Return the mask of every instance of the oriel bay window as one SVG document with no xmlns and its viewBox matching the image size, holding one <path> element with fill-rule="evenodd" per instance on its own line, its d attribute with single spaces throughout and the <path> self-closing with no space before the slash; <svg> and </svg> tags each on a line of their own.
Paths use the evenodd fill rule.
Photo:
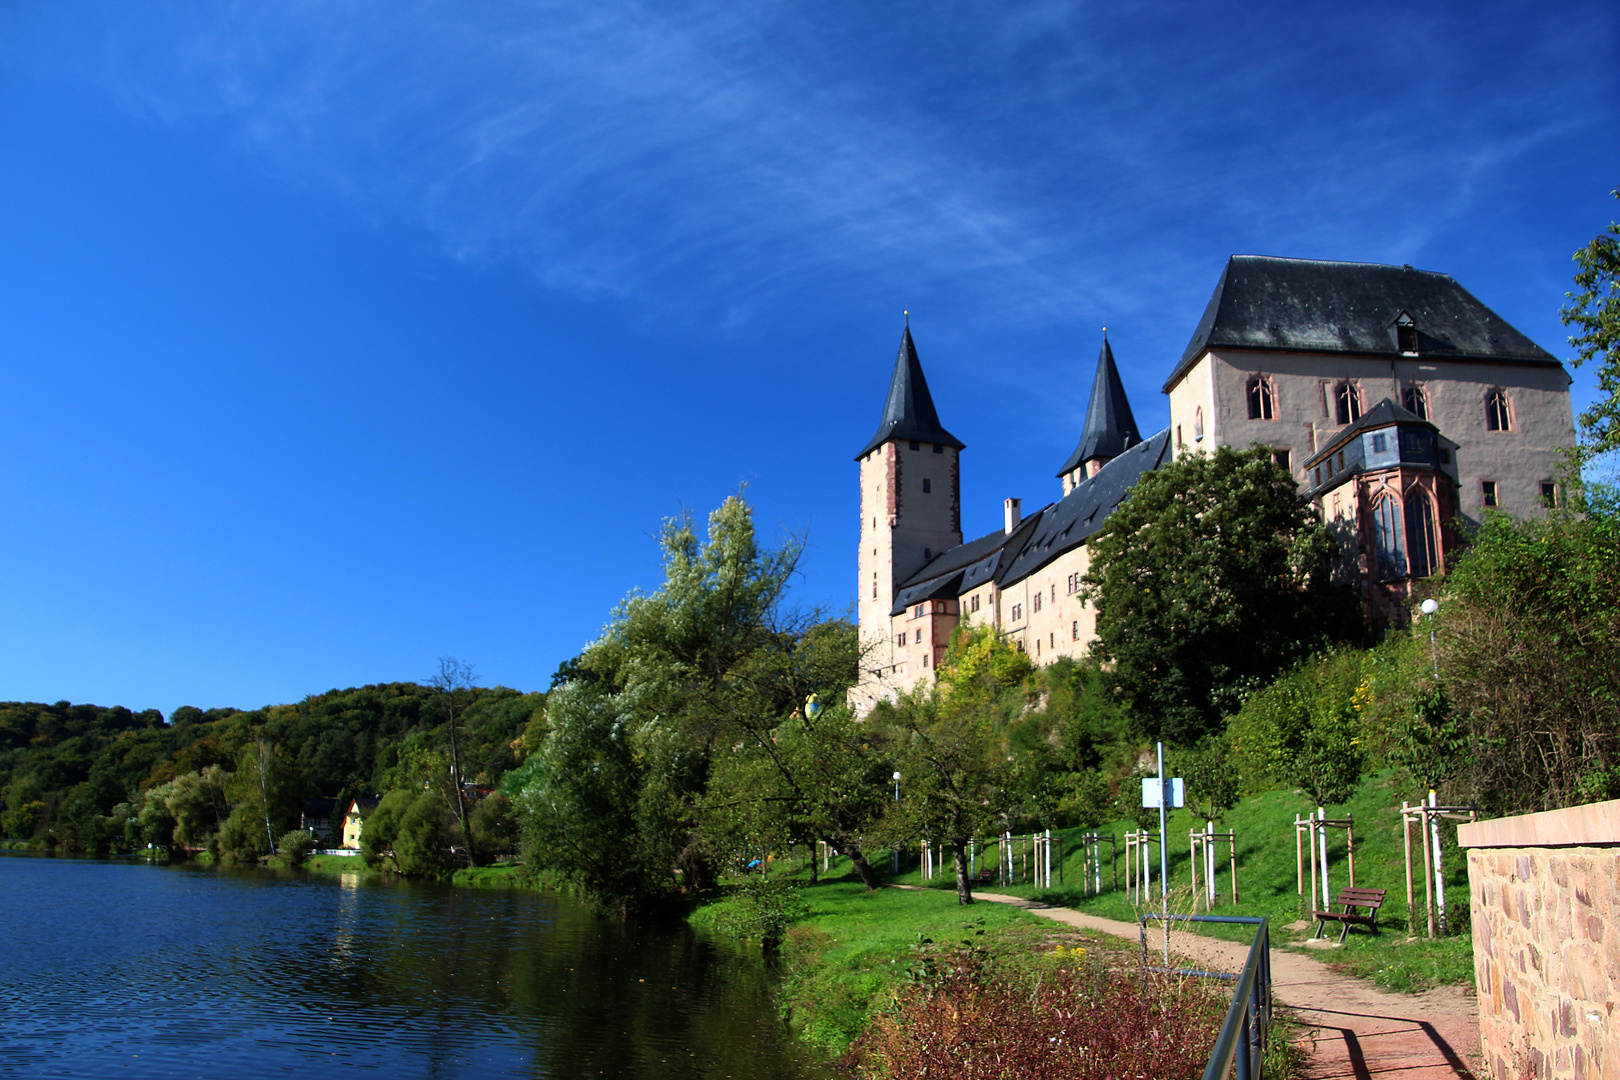
<svg viewBox="0 0 1620 1080">
<path fill-rule="evenodd" d="M 1407 568 L 1404 517 L 1400 500 L 1387 494 L 1374 504 L 1373 518 L 1378 581 L 1396 580 L 1407 576 Z"/>
<path fill-rule="evenodd" d="M 1406 534 L 1410 574 L 1414 577 L 1428 577 L 1435 573 L 1439 563 L 1439 551 L 1436 533 L 1436 520 L 1431 501 L 1425 491 L 1418 489 L 1408 493 L 1406 497 Z"/>
</svg>

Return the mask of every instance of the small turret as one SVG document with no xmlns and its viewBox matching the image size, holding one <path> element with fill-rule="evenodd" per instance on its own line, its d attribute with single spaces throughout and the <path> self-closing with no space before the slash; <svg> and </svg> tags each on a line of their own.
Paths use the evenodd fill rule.
<svg viewBox="0 0 1620 1080">
<path fill-rule="evenodd" d="M 1141 439 L 1105 333 L 1095 374 L 1084 428 L 1078 445 L 1057 474 L 1062 481 L 1065 496 L 1081 481 L 1094 474 L 1105 464 Z"/>
</svg>

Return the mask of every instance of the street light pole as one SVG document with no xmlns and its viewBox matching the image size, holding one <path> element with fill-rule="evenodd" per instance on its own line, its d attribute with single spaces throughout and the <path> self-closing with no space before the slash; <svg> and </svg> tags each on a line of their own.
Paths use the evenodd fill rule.
<svg viewBox="0 0 1620 1080">
<path fill-rule="evenodd" d="M 1429 627 L 1429 633 L 1431 644 L 1431 660 L 1435 679 L 1439 678 L 1437 655 L 1432 617 L 1437 612 L 1439 605 L 1435 599 L 1429 598 L 1422 602 L 1420 609 L 1425 616 Z"/>
<path fill-rule="evenodd" d="M 894 790 L 894 798 L 897 805 L 900 800 L 900 787 L 901 773 L 897 770 L 893 772 Z M 899 874 L 899 857 L 898 848 L 891 848 L 891 864 L 893 873 Z"/>
</svg>

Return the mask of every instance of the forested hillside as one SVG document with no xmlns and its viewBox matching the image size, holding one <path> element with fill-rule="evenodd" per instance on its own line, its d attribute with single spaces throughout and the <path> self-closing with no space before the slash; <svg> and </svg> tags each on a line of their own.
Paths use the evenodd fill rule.
<svg viewBox="0 0 1620 1080">
<path fill-rule="evenodd" d="M 328 691 L 297 702 L 252 710 L 179 708 L 166 721 L 158 711 L 64 703 L 0 703 L 0 785 L 6 801 L 0 825 L 6 836 L 73 851 L 98 852 L 144 849 L 148 843 L 215 849 L 245 857 L 269 850 L 269 838 L 298 827 L 300 802 L 307 797 L 349 798 L 442 782 L 450 773 L 452 719 L 464 782 L 493 785 L 521 758 L 525 738 L 536 739 L 543 723 L 545 695 L 503 688 L 437 688 L 409 682 Z"/>
</svg>

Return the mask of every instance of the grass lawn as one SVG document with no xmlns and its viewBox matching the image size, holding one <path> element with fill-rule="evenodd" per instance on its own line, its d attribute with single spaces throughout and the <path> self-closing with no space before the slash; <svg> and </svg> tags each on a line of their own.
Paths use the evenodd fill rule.
<svg viewBox="0 0 1620 1080">
<path fill-rule="evenodd" d="M 790 928 L 779 957 L 785 979 L 779 999 L 784 1015 L 807 1041 L 824 1054 L 841 1054 L 874 1012 L 888 1007 L 921 957 L 917 948 L 925 938 L 942 947 L 970 942 L 989 951 L 998 961 L 1015 963 L 1061 946 L 1121 957 L 1119 962 L 1135 967 L 1136 957 L 1128 944 L 1103 935 L 1088 935 L 1003 905 L 984 903 L 961 908 L 935 892 L 886 889 L 869 893 L 843 860 L 818 885 L 803 884 L 802 895 L 810 909 L 810 918 Z M 699 930 L 712 928 L 725 900 L 697 908 L 689 920 Z"/>
<path fill-rule="evenodd" d="M 1367 778 L 1347 805 L 1327 808 L 1330 819 L 1352 815 L 1356 825 L 1356 885 L 1388 890 L 1379 914 L 1380 935 L 1353 928 L 1343 949 L 1311 950 L 1322 961 L 1391 990 L 1419 991 L 1440 983 L 1473 984 L 1473 963 L 1466 864 L 1450 826 L 1442 828 L 1450 936 L 1431 940 L 1422 937 L 1422 910 L 1417 935 L 1409 931 L 1399 804 L 1401 798 L 1389 773 Z M 1231 904 L 1225 851 L 1217 859 L 1218 902 L 1213 914 L 1264 915 L 1271 918 L 1274 946 L 1299 947 L 1310 932 L 1307 901 L 1297 891 L 1294 817 L 1313 810 L 1305 796 L 1287 791 L 1275 791 L 1245 799 L 1217 823 L 1217 831 L 1237 830 L 1239 903 Z M 994 891 L 1034 898 L 1115 919 L 1135 921 L 1139 914 L 1123 893 L 1123 858 L 1120 867 L 1121 889 L 1115 891 L 1104 845 L 1103 892 L 1090 896 L 1081 884 L 1080 830 L 1064 830 L 1063 882 L 1042 890 L 1026 884 L 987 886 Z M 1167 828 L 1174 839 L 1168 854 L 1172 910 L 1186 910 L 1190 900 L 1188 833 L 1196 821 L 1185 809 L 1171 814 Z M 1348 884 L 1345 832 L 1333 829 L 1328 846 L 1333 890 Z M 945 874 L 928 883 L 920 880 L 915 851 L 906 852 L 905 870 L 892 881 L 953 890 L 954 882 Z M 1423 904 L 1421 850 L 1414 850 L 1414 886 L 1419 910 Z M 1247 941 L 1246 929 L 1205 927 L 1206 932 Z M 1121 820 L 1100 831 L 1120 835 L 1135 827 Z M 872 862 L 882 870 L 888 870 L 887 853 L 878 852 Z M 1155 895 L 1159 873 L 1157 845 L 1153 847 Z"/>
</svg>

